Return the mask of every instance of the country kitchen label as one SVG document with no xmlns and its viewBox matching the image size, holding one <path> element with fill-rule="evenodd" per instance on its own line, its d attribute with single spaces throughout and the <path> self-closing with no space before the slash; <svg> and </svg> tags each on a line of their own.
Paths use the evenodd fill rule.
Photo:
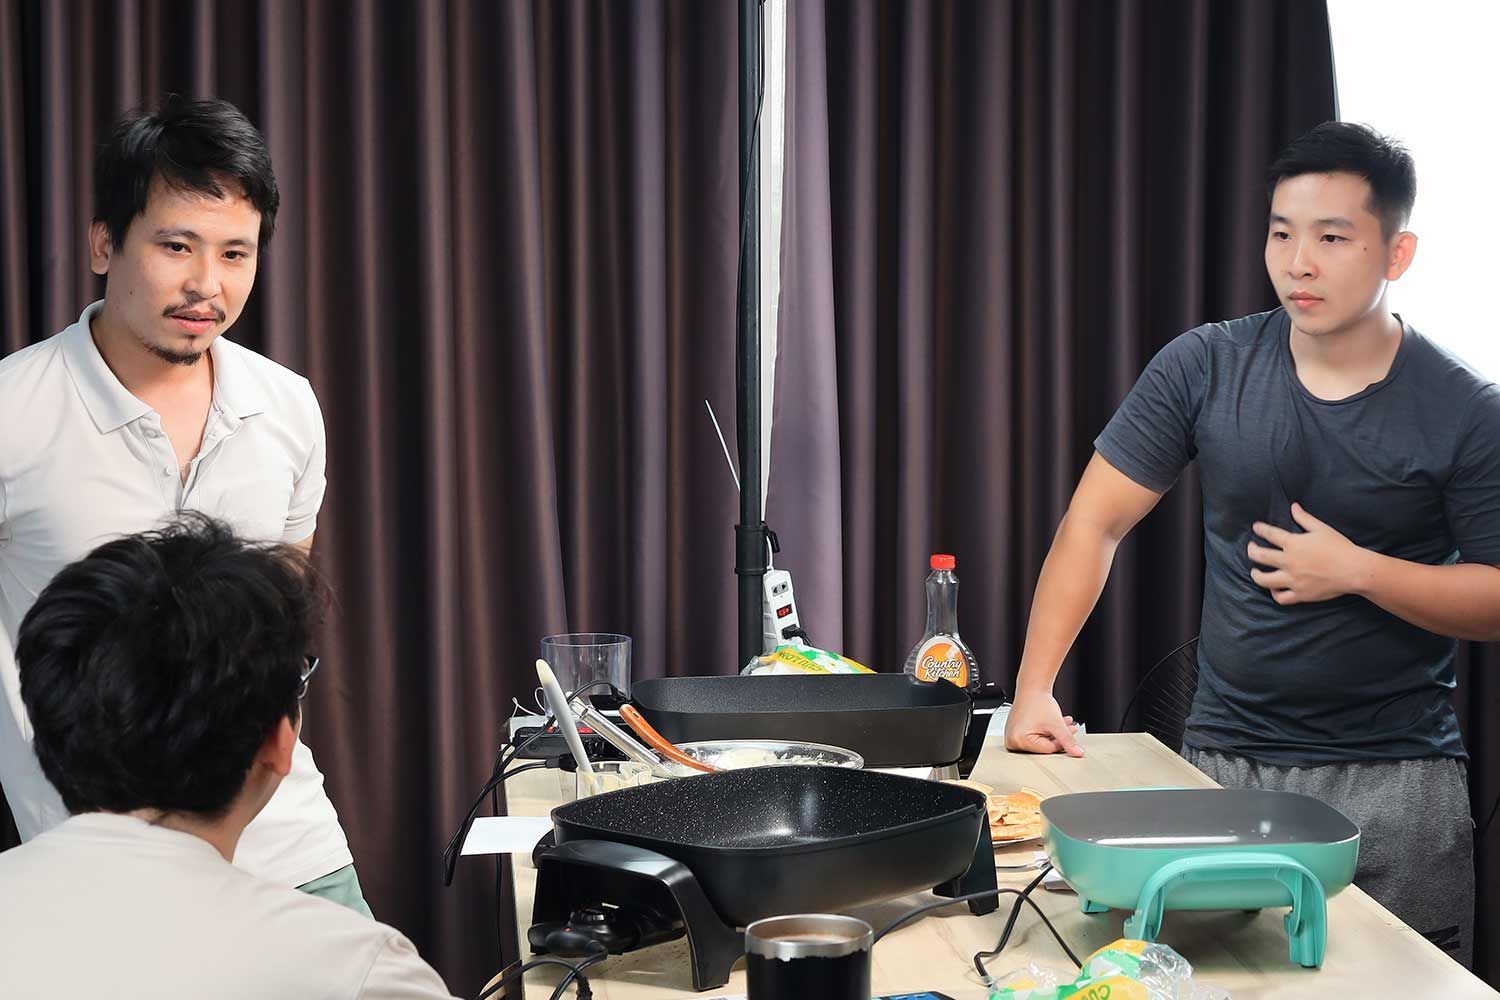
<svg viewBox="0 0 1500 1000">
<path fill-rule="evenodd" d="M 961 688 L 968 688 L 972 680 L 972 666 L 964 652 L 951 636 L 939 634 L 934 636 L 923 643 L 918 652 L 915 674 L 919 679 L 927 681 L 947 680 Z"/>
</svg>

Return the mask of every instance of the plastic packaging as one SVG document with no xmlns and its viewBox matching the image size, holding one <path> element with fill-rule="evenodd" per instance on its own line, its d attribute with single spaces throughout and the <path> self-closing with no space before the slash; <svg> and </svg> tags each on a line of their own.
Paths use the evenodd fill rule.
<svg viewBox="0 0 1500 1000">
<path fill-rule="evenodd" d="M 781 645 L 773 652 L 752 658 L 741 672 L 747 675 L 826 674 L 874 674 L 871 669 L 847 657 L 798 642 Z"/>
<path fill-rule="evenodd" d="M 1112 1000 L 1229 1000 L 1230 994 L 1223 989 L 1199 982 L 1195 979 L 1191 965 L 1170 946 L 1137 940 L 1120 939 L 1091 954 L 1073 981 L 1066 982 L 1054 972 L 1031 965 L 996 979 L 992 985 L 991 1000 L 1091 1000 L 1098 997 L 1108 997 Z"/>
</svg>

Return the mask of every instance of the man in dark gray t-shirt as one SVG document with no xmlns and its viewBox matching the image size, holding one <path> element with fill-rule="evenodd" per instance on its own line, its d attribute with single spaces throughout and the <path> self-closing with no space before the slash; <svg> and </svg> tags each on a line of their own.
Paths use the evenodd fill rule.
<svg viewBox="0 0 1500 1000">
<path fill-rule="evenodd" d="M 1385 291 L 1411 264 L 1417 237 L 1404 230 L 1415 196 L 1415 168 L 1404 148 L 1362 126 L 1329 122 L 1293 142 L 1269 170 L 1271 205 L 1265 257 L 1282 309 L 1189 330 L 1156 355 L 1102 433 L 1046 560 L 1036 594 L 1005 742 L 1015 751 L 1083 753 L 1051 692 L 1060 664 L 1104 586 L 1114 549 L 1191 462 L 1198 462 L 1203 493 L 1205 570 L 1197 691 L 1187 723 L 1183 755 L 1222 785 L 1280 788 L 1316 795 L 1352 817 L 1362 830 L 1358 885 L 1465 965 L 1471 960 L 1473 907 L 1472 834 L 1464 750 L 1452 701 L 1456 639 L 1500 639 L 1500 389 L 1390 312 Z M 1408 822 L 1413 801 L 1422 803 L 1423 824 Z"/>
<path fill-rule="evenodd" d="M 1190 461 L 1198 461 L 1203 494 L 1205 569 L 1197 692 L 1184 741 L 1190 747 L 1230 751 L 1266 763 L 1306 767 L 1353 760 L 1465 757 L 1453 704 L 1455 640 L 1407 621 L 1351 591 L 1325 600 L 1280 603 L 1252 577 L 1251 543 L 1270 545 L 1251 530 L 1257 521 L 1295 532 L 1294 502 L 1359 547 L 1418 564 L 1500 563 L 1500 390 L 1407 326 L 1387 376 L 1338 401 L 1318 398 L 1299 381 L 1289 346 L 1291 321 L 1284 309 L 1189 330 L 1160 352 L 1095 443 L 1100 456 L 1136 483 L 1164 493 Z"/>
</svg>

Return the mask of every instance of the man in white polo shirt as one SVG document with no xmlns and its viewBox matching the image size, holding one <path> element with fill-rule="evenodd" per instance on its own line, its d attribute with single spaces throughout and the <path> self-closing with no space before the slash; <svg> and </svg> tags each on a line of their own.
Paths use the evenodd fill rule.
<svg viewBox="0 0 1500 1000">
<path fill-rule="evenodd" d="M 63 332 L 0 360 L 0 682 L 0 780 L 24 841 L 65 820 L 68 813 L 31 752 L 31 727 L 20 699 L 14 647 L 22 617 L 57 571 L 109 539 L 157 527 L 181 510 L 195 510 L 217 517 L 246 539 L 283 542 L 310 549 L 324 492 L 324 430 L 317 401 L 306 379 L 223 337 L 242 311 L 274 226 L 278 195 L 268 153 L 256 128 L 228 102 L 171 100 L 158 114 L 133 113 L 122 119 L 95 158 L 96 212 L 88 234 L 92 270 L 106 277 L 105 296 Z M 367 913 L 343 831 L 309 750 L 298 740 L 287 779 L 240 840 L 234 863 L 271 881 L 303 888 Z"/>
</svg>

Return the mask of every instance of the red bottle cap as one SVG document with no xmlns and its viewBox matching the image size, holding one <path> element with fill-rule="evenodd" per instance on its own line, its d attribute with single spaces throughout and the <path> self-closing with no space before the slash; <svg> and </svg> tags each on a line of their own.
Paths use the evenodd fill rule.
<svg viewBox="0 0 1500 1000">
<path fill-rule="evenodd" d="M 956 560 L 954 556 L 950 554 L 932 554 L 930 561 L 930 568 L 934 570 L 953 571 L 956 566 Z"/>
</svg>

